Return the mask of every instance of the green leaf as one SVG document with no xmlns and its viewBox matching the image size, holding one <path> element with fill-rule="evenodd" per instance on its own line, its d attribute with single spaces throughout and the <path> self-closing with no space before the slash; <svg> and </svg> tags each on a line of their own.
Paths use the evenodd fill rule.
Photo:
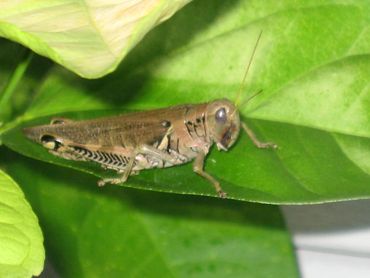
<svg viewBox="0 0 370 278">
<path fill-rule="evenodd" d="M 43 246 L 43 238 L 41 230 L 38 224 L 38 220 L 17 184 L 7 175 L 0 170 L 0 261 L 0 277 L 28 277 L 40 274 L 43 268 L 45 254 Z M 25 181 L 28 186 L 32 179 Z"/>
<path fill-rule="evenodd" d="M 89 163 L 74 163 L 53 157 L 40 147 L 26 140 L 21 132 L 21 127 L 49 122 L 52 115 L 60 115 L 74 119 L 91 118 L 117 110 L 117 114 L 130 109 L 142 110 L 184 103 L 197 103 L 225 97 L 235 101 L 242 77 L 259 33 L 264 30 L 247 79 L 248 90 L 242 93 L 242 98 L 246 98 L 263 88 L 263 93 L 241 108 L 242 117 L 249 122 L 261 139 L 275 142 L 280 146 L 277 151 L 256 149 L 243 134 L 235 146 L 227 154 L 212 150 L 207 160 L 206 170 L 217 178 L 230 198 L 271 203 L 307 203 L 370 197 L 369 156 L 363 155 L 370 152 L 370 98 L 368 73 L 370 69 L 370 31 L 369 2 L 347 1 L 326 1 L 324 6 L 322 1 L 278 1 L 263 2 L 257 1 L 215 2 L 209 1 L 194 1 L 171 19 L 151 32 L 131 54 L 114 74 L 98 80 L 88 81 L 75 77 L 57 67 L 52 70 L 40 87 L 39 93 L 23 116 L 7 127 L 16 127 L 3 136 L 4 143 L 12 149 L 28 156 L 103 176 L 112 175 Z M 125 186 L 162 191 L 191 194 L 216 195 L 211 185 L 192 172 L 191 164 L 180 167 L 143 171 L 139 176 L 131 177 Z"/>
<path fill-rule="evenodd" d="M 42 2 L 29 0 L 17 1 L 6 0 L 0 2 L 0 35 L 23 44 L 40 54 L 48 57 L 67 68 L 82 76 L 90 78 L 97 78 L 114 70 L 128 51 L 140 41 L 144 35 L 159 23 L 167 19 L 191 0 L 185 0 L 127 1 L 73 1 L 63 0 Z"/>
<path fill-rule="evenodd" d="M 21 46 L 0 38 L 0 48 L 1 46 L 0 58 L 1 63 L 0 72 L 0 128 L 8 122 L 24 112 L 25 108 L 29 105 L 32 100 L 34 95 L 38 90 L 41 81 L 44 77 L 51 65 L 51 62 L 45 59 L 41 59 L 28 50 Z M 31 67 L 31 70 L 26 70 Z"/>
<path fill-rule="evenodd" d="M 20 184 L 27 184 L 29 180 L 33 181 L 33 187 L 25 186 L 26 194 L 45 226 L 44 230 L 49 258 L 57 273 L 62 277 L 145 277 L 272 277 L 278 273 L 283 277 L 299 277 L 289 235 L 285 229 L 278 207 L 200 197 L 179 196 L 112 187 L 101 189 L 94 185 L 94 177 L 76 172 L 71 172 L 66 169 L 27 159 L 3 151 L 2 155 L 7 158 L 9 170 Z"/>
<path fill-rule="evenodd" d="M 20 63 L 18 63 L 17 67 L 14 71 L 13 75 L 8 80 L 7 84 L 0 94 L 0 122 L 4 122 L 11 112 L 6 110 L 10 110 L 11 106 L 10 101 L 11 100 L 16 88 L 20 82 L 27 68 L 30 63 L 32 57 L 32 53 L 27 53 L 24 58 Z"/>
</svg>

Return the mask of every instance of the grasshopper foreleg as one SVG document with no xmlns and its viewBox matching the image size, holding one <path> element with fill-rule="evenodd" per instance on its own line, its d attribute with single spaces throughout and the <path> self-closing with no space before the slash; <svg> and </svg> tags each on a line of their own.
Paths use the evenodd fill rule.
<svg viewBox="0 0 370 278">
<path fill-rule="evenodd" d="M 271 142 L 263 142 L 259 141 L 259 140 L 253 131 L 253 130 L 248 127 L 246 123 L 242 122 L 241 121 L 241 126 L 248 136 L 252 141 L 255 146 L 259 148 L 271 148 L 276 149 L 278 146 L 275 144 Z"/>
<path fill-rule="evenodd" d="M 211 175 L 204 171 L 204 162 L 206 154 L 203 152 L 199 152 L 196 158 L 195 159 L 193 166 L 193 171 L 204 178 L 211 182 L 219 196 L 219 197 L 224 198 L 225 198 L 227 194 L 223 191 L 221 187 L 219 182 L 213 177 Z"/>
</svg>

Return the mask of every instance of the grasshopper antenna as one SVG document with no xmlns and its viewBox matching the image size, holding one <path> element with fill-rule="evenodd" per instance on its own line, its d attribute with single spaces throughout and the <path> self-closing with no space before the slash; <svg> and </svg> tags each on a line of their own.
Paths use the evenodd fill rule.
<svg viewBox="0 0 370 278">
<path fill-rule="evenodd" d="M 262 30 L 261 30 L 258 37 L 254 47 L 250 58 L 244 75 L 240 86 L 237 95 L 235 103 L 237 107 L 238 106 L 239 106 L 241 94 L 245 87 L 246 79 L 247 76 L 252 63 L 252 61 L 255 55 L 257 47 L 259 43 L 260 39 L 262 35 Z M 260 91 L 251 97 L 247 99 L 245 103 L 246 103 L 254 97 L 262 92 L 262 90 Z"/>
<path fill-rule="evenodd" d="M 263 92 L 262 88 L 261 90 L 260 90 L 256 93 L 249 97 L 240 104 L 239 106 L 240 110 L 245 105 L 251 100 L 255 97 Z"/>
</svg>

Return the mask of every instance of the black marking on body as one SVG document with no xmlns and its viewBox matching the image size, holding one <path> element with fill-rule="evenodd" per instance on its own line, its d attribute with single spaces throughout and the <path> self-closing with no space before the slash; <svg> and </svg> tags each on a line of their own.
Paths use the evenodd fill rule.
<svg viewBox="0 0 370 278">
<path fill-rule="evenodd" d="M 170 153 L 170 149 L 172 149 L 171 146 L 172 148 L 171 144 L 172 140 L 171 142 L 171 136 L 169 135 L 167 135 L 167 141 L 166 152 L 169 153 Z"/>
<path fill-rule="evenodd" d="M 168 142 L 167 150 L 166 148 L 167 153 L 171 153 L 170 154 L 174 152 L 178 154 L 180 154 L 179 146 L 180 142 L 180 139 L 179 138 L 173 139 L 170 137 L 168 139 L 169 144 Z"/>
<path fill-rule="evenodd" d="M 179 138 L 177 138 L 176 151 L 178 154 L 179 152 Z"/>
<path fill-rule="evenodd" d="M 166 128 L 169 128 L 171 126 L 171 122 L 166 120 L 165 120 L 161 122 L 161 125 Z"/>
<path fill-rule="evenodd" d="M 193 136 L 191 132 L 191 129 L 189 128 L 193 128 L 192 125 L 193 127 L 193 123 L 190 121 L 185 121 L 184 123 L 186 127 L 187 131 L 191 138 L 193 138 Z"/>
<path fill-rule="evenodd" d="M 198 125 L 194 125 L 194 130 L 197 136 L 199 137 L 203 137 L 203 135 L 198 133 L 198 128 L 199 126 Z"/>
<path fill-rule="evenodd" d="M 202 113 L 201 120 L 202 120 L 202 124 L 204 129 L 204 137 L 207 138 L 207 133 L 205 119 L 205 115 L 206 114 Z"/>
<path fill-rule="evenodd" d="M 49 143 L 53 143 L 55 145 L 51 148 L 55 151 L 57 151 L 63 144 L 58 139 L 51 135 L 42 135 L 40 139 L 41 143 L 45 145 Z"/>
<path fill-rule="evenodd" d="M 122 168 L 126 166 L 128 162 L 128 158 L 127 157 L 116 154 L 106 152 L 98 151 L 92 151 L 85 148 L 76 146 L 72 146 L 73 152 L 88 160 L 94 161 L 107 166 L 111 166 L 114 168 Z"/>
<path fill-rule="evenodd" d="M 162 141 L 164 137 L 165 136 L 155 136 L 153 139 L 148 142 L 148 145 L 153 146 L 156 148 L 159 146 Z"/>
<path fill-rule="evenodd" d="M 197 137 L 202 137 L 206 138 L 205 118 L 205 116 L 203 113 L 202 116 L 195 119 L 195 122 L 189 121 L 191 120 L 185 121 L 185 125 L 187 129 L 188 134 L 193 138 L 194 138 L 193 134 L 194 132 Z M 201 130 L 199 130 L 200 128 L 203 129 L 203 135 Z"/>
<path fill-rule="evenodd" d="M 232 132 L 231 128 L 228 128 L 224 133 L 221 140 L 221 144 L 226 148 L 227 148 L 230 142 L 231 137 L 232 133 Z"/>
</svg>

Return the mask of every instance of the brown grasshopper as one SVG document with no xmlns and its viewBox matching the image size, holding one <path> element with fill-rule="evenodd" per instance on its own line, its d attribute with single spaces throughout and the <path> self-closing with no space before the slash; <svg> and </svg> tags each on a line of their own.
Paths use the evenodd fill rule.
<svg viewBox="0 0 370 278">
<path fill-rule="evenodd" d="M 107 178 L 99 181 L 97 185 L 102 186 L 107 183 L 117 184 L 124 183 L 130 175 L 138 174 L 142 169 L 161 168 L 175 166 L 194 160 L 193 171 L 212 183 L 220 197 L 225 197 L 226 193 L 222 189 L 218 181 L 203 169 L 205 158 L 211 146 L 215 143 L 218 149 L 226 151 L 236 142 L 241 126 L 258 148 L 277 147 L 273 143 L 260 143 L 250 128 L 244 123 L 240 121 L 239 112 L 236 106 L 230 101 L 226 99 L 219 99 L 207 103 L 182 105 L 142 112 L 131 113 L 119 116 L 81 121 L 76 121 L 60 118 L 52 120 L 51 124 L 23 129 L 26 136 L 32 140 L 43 145 L 51 153 L 66 159 L 84 161 L 93 161 L 99 163 L 103 168 L 115 170 L 121 175 L 117 178 Z M 244 83 L 250 64 L 249 62 L 242 84 Z"/>
</svg>

